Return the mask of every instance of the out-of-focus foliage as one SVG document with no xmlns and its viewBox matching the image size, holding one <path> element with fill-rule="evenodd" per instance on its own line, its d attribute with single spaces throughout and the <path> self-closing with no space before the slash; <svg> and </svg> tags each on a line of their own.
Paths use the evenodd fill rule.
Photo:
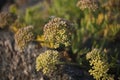
<svg viewBox="0 0 120 80">
<path fill-rule="evenodd" d="M 106 27 L 104 30 L 104 37 L 105 37 L 109 40 L 114 40 L 118 38 L 120 38 L 120 24 L 110 24 L 107 26 Z"/>
<path fill-rule="evenodd" d="M 47 15 L 48 11 L 48 4 L 44 1 L 43 3 L 39 3 L 36 5 L 32 7 L 30 7 L 26 9 L 24 19 L 26 24 L 30 24 L 35 26 L 34 32 L 35 30 L 36 34 L 41 34 L 42 32 L 43 27 L 42 27 L 47 20 L 48 18 L 48 13 Z"/>
<path fill-rule="evenodd" d="M 10 6 L 9 9 L 10 12 L 15 14 L 19 14 L 19 11 L 17 10 L 19 10 L 17 6 L 17 5 L 14 4 Z"/>
<path fill-rule="evenodd" d="M 10 27 L 11 30 L 16 33 L 19 29 L 26 26 L 26 24 L 22 23 L 18 20 L 16 20 Z"/>
<path fill-rule="evenodd" d="M 72 21 L 73 21 L 79 18 L 81 13 L 80 14 L 79 8 L 78 10 L 76 6 L 77 0 L 51 0 L 50 9 L 49 7 L 49 12 L 51 16 L 57 16 L 68 19 Z"/>
<path fill-rule="evenodd" d="M 120 24 L 119 20 L 120 18 L 120 14 L 119 16 L 120 11 L 118 7 L 120 6 L 118 5 L 119 3 L 120 5 L 119 0 L 101 0 L 99 1 L 98 2 L 98 8 L 93 12 L 88 9 L 86 9 L 79 13 L 82 13 L 83 11 L 83 15 L 80 15 L 83 17 L 79 17 L 79 21 L 76 26 L 77 27 L 75 35 L 73 37 L 73 43 L 72 48 L 74 53 L 78 53 L 80 51 L 81 47 L 82 49 L 86 47 L 91 48 L 93 44 L 96 44 L 96 42 L 101 40 L 101 41 L 100 45 L 98 42 L 97 45 L 97 46 L 101 47 L 101 44 L 105 44 L 104 43 L 104 40 L 107 39 L 109 41 L 114 41 L 116 36 L 117 34 L 118 36 L 119 30 L 118 28 L 120 27 L 119 23 Z M 108 11 L 107 7 L 112 7 Z M 108 26 L 112 26 L 110 27 L 108 29 Z M 115 27 L 112 27 L 113 26 Z M 108 36 L 105 36 L 106 35 Z"/>
</svg>

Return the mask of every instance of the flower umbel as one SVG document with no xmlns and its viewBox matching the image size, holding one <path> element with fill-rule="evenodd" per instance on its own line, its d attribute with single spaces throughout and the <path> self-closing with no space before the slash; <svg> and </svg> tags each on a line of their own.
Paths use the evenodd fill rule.
<svg viewBox="0 0 120 80">
<path fill-rule="evenodd" d="M 98 8 L 97 0 L 79 0 L 77 3 L 77 8 L 78 6 L 81 10 L 88 9 L 94 11 Z"/>
<path fill-rule="evenodd" d="M 51 73 L 53 70 L 56 70 L 56 66 L 55 65 L 59 62 L 60 56 L 58 52 L 59 51 L 52 50 L 49 50 L 45 51 L 45 52 L 40 54 L 36 59 L 36 69 L 37 71 L 42 70 L 43 74 Z"/>
<path fill-rule="evenodd" d="M 26 26 L 28 27 L 24 27 L 18 30 L 15 35 L 15 42 L 17 46 L 18 50 L 24 50 L 26 46 L 29 42 L 34 40 L 34 36 L 32 32 L 33 26 Z"/>
<path fill-rule="evenodd" d="M 61 18 L 53 18 L 53 19 L 48 22 L 50 23 L 47 23 L 44 27 L 44 37 L 47 42 L 51 43 L 52 41 L 53 45 L 53 48 L 57 48 L 61 45 L 60 44 L 67 46 L 69 46 L 71 43 L 70 37 L 71 35 L 72 26 L 68 21 Z"/>
<path fill-rule="evenodd" d="M 97 49 L 93 49 L 91 52 L 87 53 L 86 57 L 87 61 L 88 59 L 91 67 L 92 65 L 92 69 L 89 70 L 90 75 L 94 75 L 92 76 L 97 80 L 114 80 L 113 75 L 107 74 L 107 73 L 109 69 L 110 68 L 108 63 L 107 60 L 107 55 L 104 53 L 100 51 L 102 50 Z"/>
</svg>

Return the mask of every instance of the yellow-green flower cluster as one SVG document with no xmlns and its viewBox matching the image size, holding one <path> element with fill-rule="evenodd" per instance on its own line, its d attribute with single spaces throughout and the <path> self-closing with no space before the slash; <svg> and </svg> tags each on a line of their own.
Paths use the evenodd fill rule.
<svg viewBox="0 0 120 80">
<path fill-rule="evenodd" d="M 50 23 L 47 23 L 44 27 L 44 37 L 47 42 L 53 43 L 53 48 L 57 48 L 61 45 L 60 44 L 67 46 L 69 46 L 71 44 L 71 40 L 70 39 L 71 34 L 72 30 L 71 32 L 72 27 L 70 23 L 69 21 L 68 23 L 68 21 L 61 18 L 53 18 L 53 19 L 48 22 Z"/>
<path fill-rule="evenodd" d="M 43 74 L 47 74 L 53 72 L 51 71 L 56 70 L 57 67 L 56 66 L 57 63 L 59 62 L 60 56 L 58 52 L 59 51 L 52 50 L 48 50 L 44 52 L 39 55 L 36 59 L 36 69 L 37 71 L 42 70 Z"/>
<path fill-rule="evenodd" d="M 77 8 L 78 6 L 81 10 L 88 9 L 94 11 L 98 8 L 97 0 L 79 0 L 77 3 Z"/>
<path fill-rule="evenodd" d="M 88 61 L 89 59 L 90 65 L 91 67 L 92 65 L 92 69 L 89 70 L 90 75 L 94 75 L 92 76 L 97 80 L 114 80 L 113 76 L 109 74 L 107 74 L 107 73 L 109 69 L 109 65 L 107 61 L 107 56 L 104 52 L 100 52 L 102 51 L 98 49 L 93 49 L 91 52 L 87 53 L 86 58 Z"/>
<path fill-rule="evenodd" d="M 22 50 L 24 50 L 26 46 L 29 42 L 34 40 L 34 36 L 32 32 L 33 26 L 26 26 L 28 27 L 24 27 L 18 30 L 15 35 L 15 42 L 17 49 L 21 51 Z"/>
<path fill-rule="evenodd" d="M 14 22 L 17 18 L 17 16 L 11 13 L 3 12 L 1 12 L 0 15 L 0 28 L 2 28 L 9 27 L 13 22 L 14 24 Z"/>
</svg>

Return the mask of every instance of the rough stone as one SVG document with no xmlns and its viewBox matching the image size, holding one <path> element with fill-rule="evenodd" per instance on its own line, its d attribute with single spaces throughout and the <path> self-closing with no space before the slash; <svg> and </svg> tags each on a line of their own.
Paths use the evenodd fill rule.
<svg viewBox="0 0 120 80">
<path fill-rule="evenodd" d="M 41 49 L 43 48 L 41 46 L 36 48 L 37 44 L 36 42 L 33 42 L 29 44 L 27 50 L 23 52 L 19 52 L 14 49 L 15 48 L 14 45 L 14 34 L 12 32 L 8 31 L 0 30 L 0 80 L 88 80 L 86 79 L 82 79 L 82 78 L 84 74 L 82 70 L 81 70 L 77 67 L 76 66 L 62 65 L 57 66 L 58 68 L 58 70 L 48 75 L 47 76 L 42 74 L 42 72 L 37 72 L 35 69 L 35 63 L 36 58 L 40 53 L 42 51 L 46 50 L 46 48 Z"/>
</svg>

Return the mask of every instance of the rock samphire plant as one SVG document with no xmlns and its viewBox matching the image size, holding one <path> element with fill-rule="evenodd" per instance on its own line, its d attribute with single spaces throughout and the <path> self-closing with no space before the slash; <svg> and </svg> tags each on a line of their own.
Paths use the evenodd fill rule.
<svg viewBox="0 0 120 80">
<path fill-rule="evenodd" d="M 77 3 L 77 8 L 78 6 L 81 10 L 88 9 L 94 11 L 98 8 L 98 4 L 97 0 L 79 0 Z"/>
<path fill-rule="evenodd" d="M 52 43 L 53 46 L 49 49 L 48 49 L 41 53 L 40 54 L 36 59 L 36 69 L 37 71 L 41 70 L 43 73 L 44 74 L 46 75 L 52 72 L 57 69 L 56 65 L 61 64 L 66 64 L 63 62 L 61 62 L 62 53 L 61 53 L 54 49 L 61 47 L 60 46 L 60 45 L 64 45 L 64 47 L 67 47 L 71 45 L 71 41 L 70 37 L 71 39 L 72 29 L 72 24 L 66 20 L 61 18 L 51 18 L 53 19 L 49 21 L 44 27 L 44 38 L 45 42 L 49 44 Z"/>
<path fill-rule="evenodd" d="M 58 48 L 61 44 L 65 46 L 66 47 L 71 45 L 71 40 L 70 39 L 72 32 L 72 27 L 71 23 L 64 19 L 60 18 L 54 18 L 48 22 L 44 27 L 44 38 L 47 43 L 52 43 L 53 44 L 53 48 Z"/>
<path fill-rule="evenodd" d="M 109 71 L 110 67 L 110 66 L 107 60 L 107 56 L 106 53 L 105 53 L 98 49 L 93 49 L 91 52 L 87 53 L 86 57 L 87 61 L 88 59 L 91 67 L 92 67 L 89 71 L 90 75 L 91 75 L 95 78 L 93 79 L 100 80 L 114 80 L 114 79 L 113 75 L 108 74 L 107 72 Z"/>
<path fill-rule="evenodd" d="M 36 59 L 36 69 L 37 71 L 42 70 L 43 74 L 48 74 L 57 69 L 56 65 L 59 61 L 60 59 L 60 55 L 58 51 L 52 50 L 46 50 L 46 51 L 40 54 Z"/>
<path fill-rule="evenodd" d="M 26 27 L 21 28 L 16 32 L 15 37 L 15 39 L 16 49 L 20 51 L 23 51 L 29 42 L 34 40 L 35 37 L 34 36 L 32 32 L 33 28 L 33 26 L 28 26 Z"/>
</svg>

